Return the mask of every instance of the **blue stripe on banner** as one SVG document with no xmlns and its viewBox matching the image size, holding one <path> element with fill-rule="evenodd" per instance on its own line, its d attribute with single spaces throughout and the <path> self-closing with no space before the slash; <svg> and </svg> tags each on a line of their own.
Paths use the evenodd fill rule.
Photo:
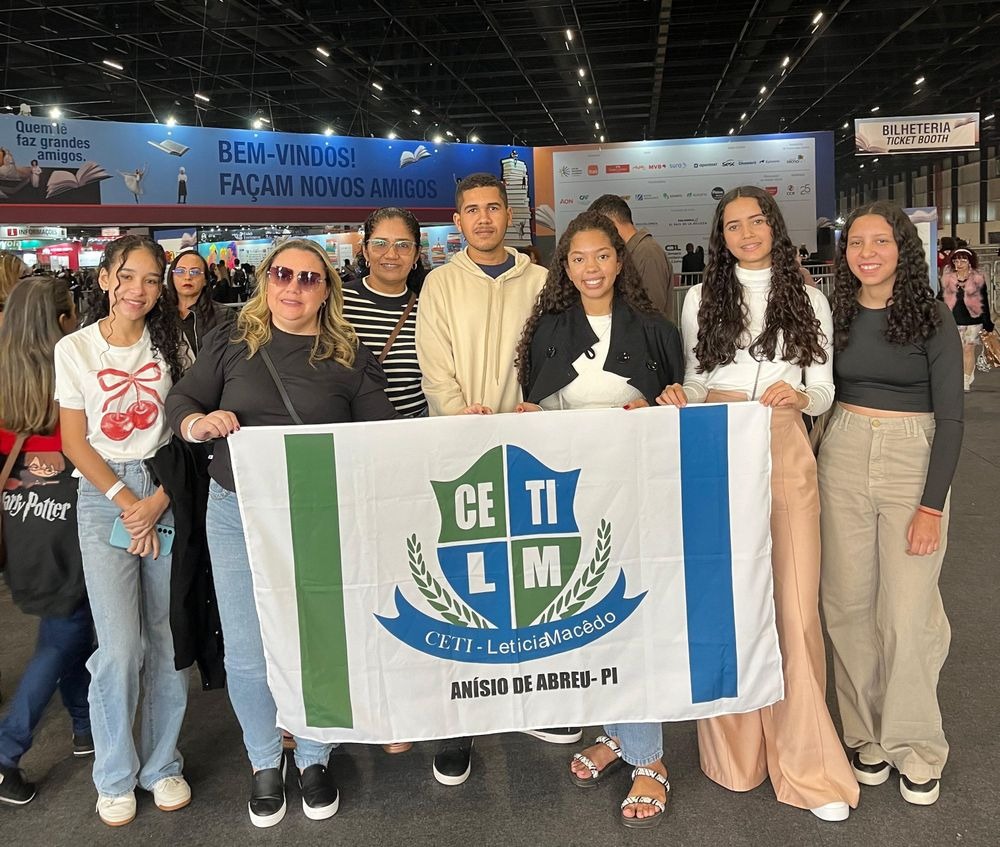
<svg viewBox="0 0 1000 847">
<path fill-rule="evenodd" d="M 738 696 L 738 677 L 733 588 L 728 467 L 728 408 L 724 404 L 705 407 L 690 406 L 680 411 L 680 461 L 687 617 L 692 700 L 697 703 Z"/>
</svg>

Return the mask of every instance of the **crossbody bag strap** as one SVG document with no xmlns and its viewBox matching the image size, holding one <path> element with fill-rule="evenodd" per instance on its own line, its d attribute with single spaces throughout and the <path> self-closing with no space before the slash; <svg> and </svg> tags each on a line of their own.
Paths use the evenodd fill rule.
<svg viewBox="0 0 1000 847">
<path fill-rule="evenodd" d="M 401 331 L 415 304 L 417 298 L 415 293 L 411 293 L 410 297 L 404 310 L 399 320 L 390 334 L 382 350 L 377 358 L 380 364 L 384 363 L 387 356 L 391 349 L 393 344 Z"/>
<path fill-rule="evenodd" d="M 4 511 L 2 501 L 4 489 L 12 471 L 17 458 L 21 452 L 22 448 L 27 437 L 24 433 L 17 433 L 14 443 L 0 472 L 0 512 Z M 0 515 L 0 569 L 4 564 L 2 557 L 3 546 L 2 537 L 2 515 Z"/>
<path fill-rule="evenodd" d="M 258 351 L 276 387 L 284 405 L 294 423 L 302 426 L 303 422 L 293 406 L 279 375 L 266 349 L 262 347 Z"/>
</svg>

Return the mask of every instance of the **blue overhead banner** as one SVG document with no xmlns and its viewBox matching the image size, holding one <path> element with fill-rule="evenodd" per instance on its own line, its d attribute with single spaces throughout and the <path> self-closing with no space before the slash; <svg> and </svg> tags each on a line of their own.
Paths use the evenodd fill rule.
<svg viewBox="0 0 1000 847">
<path fill-rule="evenodd" d="M 472 172 L 489 172 L 505 180 L 512 206 L 528 207 L 533 190 L 531 149 L 525 147 L 409 141 L 180 126 L 34 118 L 10 115 L 0 117 L 0 204 L 164 205 L 314 207 L 328 206 L 377 207 L 389 205 L 452 208 L 456 182 Z"/>
</svg>

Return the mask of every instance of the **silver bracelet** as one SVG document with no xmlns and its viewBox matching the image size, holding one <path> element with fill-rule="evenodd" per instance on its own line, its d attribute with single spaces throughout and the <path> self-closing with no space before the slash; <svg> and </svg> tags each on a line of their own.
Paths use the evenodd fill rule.
<svg viewBox="0 0 1000 847">
<path fill-rule="evenodd" d="M 186 427 L 185 440 L 191 443 L 203 443 L 203 441 L 208 439 L 198 439 L 193 436 L 193 426 L 199 421 L 208 416 L 204 414 L 193 418 Z"/>
<path fill-rule="evenodd" d="M 113 501 L 115 496 L 126 487 L 126 483 L 120 479 L 115 483 L 106 491 L 104 496 L 110 501 Z"/>
</svg>

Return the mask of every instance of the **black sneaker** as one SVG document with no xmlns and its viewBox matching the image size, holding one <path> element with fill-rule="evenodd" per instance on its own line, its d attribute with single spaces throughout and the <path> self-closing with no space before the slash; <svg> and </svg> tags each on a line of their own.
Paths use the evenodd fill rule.
<svg viewBox="0 0 1000 847">
<path fill-rule="evenodd" d="M 900 784 L 900 792 L 903 798 L 911 804 L 925 806 L 934 804 L 938 800 L 940 791 L 940 781 L 936 779 L 931 779 L 926 782 L 920 783 L 913 782 L 901 773 Z"/>
<path fill-rule="evenodd" d="M 862 763 L 859 752 L 855 751 L 851 760 L 851 764 L 855 777 L 860 784 L 871 786 L 880 785 L 887 781 L 890 775 L 891 767 L 887 762 L 883 761 L 873 764 Z"/>
<path fill-rule="evenodd" d="M 433 761 L 433 774 L 436 780 L 443 785 L 456 786 L 466 782 L 471 772 L 471 754 L 474 738 L 470 737 L 461 737 L 442 741 Z"/>
<path fill-rule="evenodd" d="M 302 797 L 302 806 L 304 814 L 311 820 L 322 820 L 332 817 L 339 809 L 339 792 L 337 787 L 334 783 L 327 767 L 319 764 L 315 764 L 306 768 L 299 776 L 299 784 Z"/>
<path fill-rule="evenodd" d="M 91 732 L 87 732 L 78 734 L 74 733 L 72 738 L 73 754 L 74 757 L 86 757 L 94 754 L 94 744 Z"/>
<path fill-rule="evenodd" d="M 9 768 L 0 766 L 0 802 L 16 805 L 24 805 L 28 803 L 35 797 L 36 791 L 35 785 L 24 780 L 22 772 L 17 768 Z"/>
<path fill-rule="evenodd" d="M 582 737 L 582 727 L 556 727 L 554 728 L 528 730 L 522 731 L 526 734 L 552 744 L 570 744 L 578 742 Z"/>
<path fill-rule="evenodd" d="M 276 825 L 282 820 L 286 812 L 285 789 L 284 785 L 286 761 L 283 757 L 280 767 L 263 769 L 253 774 L 251 795 L 248 805 L 251 822 L 255 827 L 266 828 Z"/>
</svg>

